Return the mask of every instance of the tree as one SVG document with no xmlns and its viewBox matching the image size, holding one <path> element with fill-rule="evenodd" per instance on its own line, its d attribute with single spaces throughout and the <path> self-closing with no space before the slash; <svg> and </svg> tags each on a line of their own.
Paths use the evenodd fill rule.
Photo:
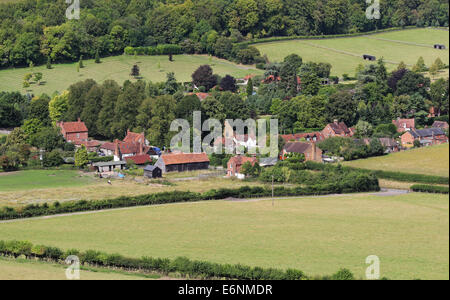
<svg viewBox="0 0 450 300">
<path fill-rule="evenodd" d="M 50 152 L 46 152 L 43 156 L 43 160 L 42 163 L 44 167 L 55 167 L 60 165 L 64 163 L 64 161 L 61 155 L 60 150 L 54 150 Z"/>
<path fill-rule="evenodd" d="M 416 64 L 413 66 L 412 71 L 415 72 L 419 73 L 422 72 L 426 72 L 428 70 L 425 64 L 423 57 L 421 55 L 418 60 Z"/>
<path fill-rule="evenodd" d="M 195 95 L 189 95 L 185 96 L 177 103 L 175 113 L 177 118 L 188 120 L 190 124 L 192 124 L 193 112 L 196 111 L 201 111 L 201 102 L 197 96 Z"/>
<path fill-rule="evenodd" d="M 439 57 L 435 60 L 434 64 L 437 66 L 438 70 L 444 69 L 445 67 L 445 65 Z"/>
<path fill-rule="evenodd" d="M 317 95 L 320 89 L 321 85 L 321 81 L 319 77 L 313 72 L 306 72 L 308 73 L 303 73 L 301 77 L 301 90 L 302 94 L 307 95 Z"/>
<path fill-rule="evenodd" d="M 51 151 L 55 149 L 62 149 L 65 143 L 64 139 L 61 133 L 60 134 L 60 129 L 52 127 L 45 127 L 34 135 L 30 137 L 31 144 L 36 147 L 42 149 L 46 151 Z"/>
<path fill-rule="evenodd" d="M 95 63 L 101 63 L 101 62 L 98 49 L 97 48 L 95 55 Z"/>
<path fill-rule="evenodd" d="M 100 103 L 102 102 L 103 92 L 104 92 L 101 86 L 97 85 L 93 85 L 90 89 L 86 95 L 84 106 L 82 111 L 80 117 L 83 121 L 89 130 L 89 134 L 94 137 L 99 135 L 96 124 L 97 124 L 98 118 L 101 108 Z"/>
<path fill-rule="evenodd" d="M 83 145 L 76 151 L 75 156 L 75 166 L 79 168 L 81 168 L 85 166 L 89 161 L 88 154 L 86 147 Z"/>
<path fill-rule="evenodd" d="M 436 76 L 439 71 L 439 66 L 435 63 L 433 63 L 429 70 L 429 72 L 433 79 Z"/>
<path fill-rule="evenodd" d="M 206 99 L 201 102 L 202 113 L 205 115 L 205 119 L 212 118 L 216 119 L 223 123 L 226 118 L 226 115 L 224 105 L 218 100 L 214 97 L 207 97 Z"/>
<path fill-rule="evenodd" d="M 236 80 L 235 78 L 229 75 L 224 76 L 220 82 L 220 87 L 223 91 L 227 91 L 236 92 L 237 89 Z"/>
<path fill-rule="evenodd" d="M 36 72 L 35 74 L 34 72 L 34 79 L 38 84 L 39 86 L 40 84 L 41 79 L 42 81 L 43 75 L 41 72 Z"/>
<path fill-rule="evenodd" d="M 299 130 L 303 129 L 312 128 L 321 128 L 325 126 L 327 121 L 326 108 L 327 102 L 325 96 L 317 96 L 307 97 L 303 95 L 298 97 L 297 97 L 290 100 L 291 104 L 295 104 L 298 109 L 297 116 L 297 120 L 295 123 L 295 128 Z"/>
<path fill-rule="evenodd" d="M 347 91 L 340 91 L 334 94 L 329 97 L 329 101 L 327 107 L 327 114 L 329 118 L 329 121 L 336 119 L 343 122 L 348 126 L 352 126 L 356 123 L 357 115 L 357 102 L 353 98 L 351 93 Z"/>
<path fill-rule="evenodd" d="M 173 72 L 169 72 L 166 76 L 167 76 L 167 80 L 166 80 L 163 93 L 166 94 L 172 95 L 176 93 L 178 91 L 179 87 L 179 86 L 175 77 L 175 75 Z"/>
<path fill-rule="evenodd" d="M 156 97 L 152 100 L 151 111 L 150 127 L 148 128 L 146 137 L 150 142 L 151 144 L 160 146 L 161 147 L 166 146 L 166 147 L 170 146 L 171 137 L 175 134 L 172 132 L 170 132 L 170 126 L 175 117 L 176 102 L 172 95 L 166 95 Z"/>
<path fill-rule="evenodd" d="M 84 68 L 83 60 L 83 56 L 81 54 L 79 61 L 79 63 L 78 64 L 80 69 L 83 68 Z"/>
<path fill-rule="evenodd" d="M 415 93 L 419 93 L 421 95 L 425 98 L 429 98 L 428 92 L 427 90 L 430 86 L 430 79 L 423 76 L 423 74 L 408 71 L 397 83 L 397 87 L 395 95 L 411 95 Z"/>
<path fill-rule="evenodd" d="M 212 68 L 208 65 L 201 65 L 192 75 L 193 82 L 197 87 L 201 87 L 201 86 L 205 87 L 206 91 L 208 91 L 213 87 L 217 85 L 217 76 L 213 74 L 213 72 Z"/>
<path fill-rule="evenodd" d="M 33 100 L 32 99 L 30 106 L 30 110 L 28 118 L 33 118 L 38 119 L 45 125 L 49 125 L 51 122 L 49 114 L 49 103 L 50 99 L 48 99 L 48 96 L 42 96 L 38 98 Z"/>
<path fill-rule="evenodd" d="M 402 61 L 398 64 L 397 69 L 398 70 L 407 69 L 407 67 L 405 63 L 403 62 L 405 61 Z"/>
<path fill-rule="evenodd" d="M 431 84 L 430 93 L 432 104 L 436 111 L 438 116 L 441 116 L 441 114 L 447 114 L 449 110 L 449 79 L 445 80 L 441 78 Z"/>
<path fill-rule="evenodd" d="M 54 96 L 52 99 L 49 103 L 49 114 L 50 118 L 54 124 L 55 124 L 63 119 L 67 112 L 68 108 L 68 103 L 69 93 L 66 89 L 62 94 Z"/>
<path fill-rule="evenodd" d="M 134 66 L 132 67 L 130 75 L 136 78 L 137 77 L 140 75 L 140 71 L 138 65 L 134 64 L 136 65 L 132 65 Z"/>
<path fill-rule="evenodd" d="M 118 98 L 121 93 L 121 89 L 119 85 L 115 81 L 111 80 L 107 80 L 102 83 L 103 95 L 101 101 L 101 108 L 99 113 L 97 122 L 96 126 L 97 128 L 98 134 L 106 138 L 111 139 L 114 137 L 111 130 L 112 124 L 115 118 L 115 108 Z"/>
<path fill-rule="evenodd" d="M 48 69 L 52 69 L 51 60 L 50 56 L 48 56 L 47 59 L 46 68 Z"/>
<path fill-rule="evenodd" d="M 373 132 L 373 126 L 369 123 L 365 121 L 359 120 L 357 124 L 355 126 L 355 131 L 356 136 L 362 138 L 366 138 L 372 136 Z"/>
</svg>

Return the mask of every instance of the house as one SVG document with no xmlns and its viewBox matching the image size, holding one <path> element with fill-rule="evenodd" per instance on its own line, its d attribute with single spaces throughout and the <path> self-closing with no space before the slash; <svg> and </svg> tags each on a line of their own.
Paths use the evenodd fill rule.
<svg viewBox="0 0 450 300">
<path fill-rule="evenodd" d="M 128 157 L 146 154 L 151 154 L 152 147 L 148 146 L 149 142 L 145 138 L 145 133 L 133 133 L 128 130 L 127 134 L 123 141 L 117 139 L 113 142 L 107 142 L 101 145 L 99 149 L 104 155 L 109 156 L 114 156 L 114 161 L 120 161 Z"/>
<path fill-rule="evenodd" d="M 150 165 L 147 165 L 144 169 L 144 177 L 151 178 L 161 178 L 162 176 L 162 171 L 159 167 Z"/>
<path fill-rule="evenodd" d="M 432 126 L 434 128 L 439 128 L 445 130 L 445 129 L 449 129 L 449 124 L 447 122 L 443 121 L 435 121 Z"/>
<path fill-rule="evenodd" d="M 88 152 L 97 152 L 102 143 L 102 142 L 95 140 L 90 140 L 86 141 L 82 141 L 77 145 L 84 145 L 86 148 Z"/>
<path fill-rule="evenodd" d="M 414 146 L 414 141 L 418 140 L 422 146 L 427 146 L 446 143 L 449 141 L 443 130 L 439 128 L 426 128 L 428 129 L 415 130 L 411 130 L 404 133 L 401 137 L 401 142 L 403 147 L 409 148 Z"/>
<path fill-rule="evenodd" d="M 152 162 L 151 156 L 147 154 L 139 154 L 141 155 L 130 156 L 125 158 L 125 160 L 128 164 L 128 162 L 132 162 L 138 166 L 142 166 Z"/>
<path fill-rule="evenodd" d="M 120 170 L 123 170 L 125 168 L 126 164 L 126 162 L 124 161 L 111 161 L 107 162 L 103 162 L 93 163 L 95 164 L 91 165 L 97 169 L 97 172 L 103 173 L 104 172 L 111 172 L 118 168 L 120 168 Z"/>
<path fill-rule="evenodd" d="M 380 142 L 385 149 L 386 149 L 385 153 L 391 153 L 398 152 L 399 150 L 399 146 L 397 142 L 394 139 L 390 138 L 379 138 Z"/>
<path fill-rule="evenodd" d="M 145 138 L 145 134 L 144 132 L 140 133 L 135 133 L 128 130 L 127 133 L 126 137 L 123 140 L 123 142 L 128 143 L 140 143 L 146 146 L 149 146 L 149 141 Z"/>
<path fill-rule="evenodd" d="M 415 128 L 415 120 L 414 118 L 410 119 L 402 119 L 398 118 L 397 120 L 393 120 L 392 122 L 397 128 L 397 132 L 401 133 L 404 132 L 412 130 L 416 129 Z"/>
<path fill-rule="evenodd" d="M 363 57 L 364 60 L 375 61 L 376 59 L 376 57 L 371 55 L 364 54 Z"/>
<path fill-rule="evenodd" d="M 253 75 L 251 74 L 249 75 L 248 75 L 243 78 L 237 79 L 237 85 L 247 86 L 250 79 L 251 79 L 257 75 Z"/>
<path fill-rule="evenodd" d="M 278 161 L 278 157 L 266 157 L 264 158 L 259 158 L 259 165 L 262 167 L 269 167 L 274 166 L 276 165 Z"/>
<path fill-rule="evenodd" d="M 163 173 L 176 171 L 180 172 L 187 171 L 192 171 L 197 170 L 208 169 L 210 161 L 206 153 L 174 153 L 170 154 L 165 154 L 161 155 L 155 165 L 161 169 Z"/>
<path fill-rule="evenodd" d="M 305 154 L 305 160 L 307 161 L 311 161 L 322 162 L 322 151 L 317 145 L 315 142 L 290 142 L 285 145 L 282 152 L 283 156 L 283 157 L 288 154 L 293 153 Z"/>
<path fill-rule="evenodd" d="M 227 164 L 227 176 L 231 177 L 233 176 L 237 177 L 241 179 L 245 178 L 245 175 L 240 173 L 242 167 L 246 162 L 250 162 L 253 167 L 258 161 L 259 160 L 255 157 L 249 157 L 238 155 L 237 156 L 231 157 Z"/>
<path fill-rule="evenodd" d="M 344 122 L 338 122 L 338 120 L 334 120 L 334 122 L 332 123 L 327 124 L 325 128 L 323 129 L 321 133 L 325 139 L 331 137 L 339 136 L 344 137 L 349 137 L 353 136 L 353 132 L 348 128 Z"/>
<path fill-rule="evenodd" d="M 200 101 L 202 101 L 206 99 L 208 97 L 212 95 L 208 93 L 199 92 L 197 93 L 190 93 L 187 95 L 193 95 L 197 96 Z"/>
<path fill-rule="evenodd" d="M 83 142 L 87 142 L 88 140 L 88 130 L 84 122 L 82 122 L 79 117 L 77 122 L 64 122 L 62 121 L 57 124 L 60 128 L 61 129 L 61 133 L 66 141 L 72 143 L 76 145 L 80 145 L 82 141 Z"/>
<path fill-rule="evenodd" d="M 310 133 L 301 133 L 293 134 L 281 135 L 282 139 L 287 143 L 288 142 L 300 141 L 315 142 L 319 142 L 324 140 L 325 139 L 324 135 L 320 132 L 314 132 Z"/>
</svg>

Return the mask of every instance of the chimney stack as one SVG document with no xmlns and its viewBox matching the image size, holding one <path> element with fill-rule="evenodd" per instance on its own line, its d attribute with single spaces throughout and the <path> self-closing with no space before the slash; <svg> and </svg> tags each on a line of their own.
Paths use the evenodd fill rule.
<svg viewBox="0 0 450 300">
<path fill-rule="evenodd" d="M 334 124 L 338 125 L 338 120 L 336 119 L 334 119 Z"/>
<path fill-rule="evenodd" d="M 78 116 L 78 122 L 81 122 L 81 120 Z"/>
</svg>

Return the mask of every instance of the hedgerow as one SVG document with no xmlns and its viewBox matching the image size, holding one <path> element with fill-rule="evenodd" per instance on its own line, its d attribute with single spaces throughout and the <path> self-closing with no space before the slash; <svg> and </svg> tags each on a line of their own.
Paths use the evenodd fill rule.
<svg viewBox="0 0 450 300">
<path fill-rule="evenodd" d="M 6 241 L 0 240 L 0 255 L 10 257 L 16 258 L 20 256 L 24 256 L 28 259 L 38 259 L 48 261 L 63 263 L 68 256 L 73 255 L 77 255 L 82 265 L 119 268 L 127 270 L 137 270 L 147 272 L 157 272 L 167 275 L 171 273 L 180 275 L 184 277 L 209 279 L 214 278 L 234 279 L 243 280 L 306 280 L 312 278 L 305 275 L 302 271 L 294 269 L 280 270 L 282 269 L 254 267 L 238 264 L 234 265 L 228 264 L 221 264 L 204 261 L 191 260 L 185 257 L 179 257 L 174 259 L 146 257 L 138 258 L 133 258 L 125 257 L 119 254 L 108 254 L 103 252 L 92 250 L 88 250 L 83 252 L 75 249 L 71 249 L 64 251 L 58 248 L 40 245 L 34 245 L 27 241 Z M 354 279 L 353 273 L 345 269 L 342 269 L 334 275 L 321 277 L 315 277 L 315 279 L 328 279 L 345 280 Z M 342 270 L 345 270 L 344 277 Z"/>
<path fill-rule="evenodd" d="M 449 187 L 445 186 L 441 186 L 425 185 L 421 185 L 418 184 L 411 186 L 410 189 L 415 192 L 435 193 L 448 194 L 449 194 Z"/>
<path fill-rule="evenodd" d="M 192 202 L 206 200 L 219 200 L 229 198 L 239 198 L 268 197 L 272 195 L 272 189 L 269 187 L 253 187 L 246 186 L 235 189 L 214 189 L 203 193 L 199 193 L 187 191 L 178 191 L 164 192 L 134 196 L 124 196 L 111 199 L 97 200 L 88 201 L 84 200 L 63 202 L 63 203 L 56 202 L 52 204 L 31 204 L 24 207 L 17 208 L 3 207 L 0 211 L 0 220 L 15 219 L 74 212 L 99 210 L 128 207 L 183 202 Z M 317 195 L 334 194 L 369 191 L 379 191 L 378 179 L 370 174 L 356 173 L 346 180 L 330 182 L 322 184 L 318 183 L 304 187 L 278 187 L 274 188 L 274 196 L 298 196 Z"/>
<path fill-rule="evenodd" d="M 183 50 L 181 46 L 177 45 L 169 44 L 161 44 L 156 46 L 140 47 L 133 47 L 129 46 L 124 49 L 124 53 L 128 55 L 159 55 L 178 54 L 182 54 Z"/>
</svg>

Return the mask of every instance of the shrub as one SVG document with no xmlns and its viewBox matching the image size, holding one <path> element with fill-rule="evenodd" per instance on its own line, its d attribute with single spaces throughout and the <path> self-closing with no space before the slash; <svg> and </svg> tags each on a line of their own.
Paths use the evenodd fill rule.
<svg viewBox="0 0 450 300">
<path fill-rule="evenodd" d="M 410 189 L 415 192 L 435 193 L 448 194 L 449 194 L 449 187 L 447 186 L 443 186 L 423 185 L 417 184 L 412 186 L 411 185 Z"/>
<path fill-rule="evenodd" d="M 341 269 L 336 273 L 331 276 L 331 279 L 334 280 L 353 280 L 355 279 L 354 276 L 350 270 L 346 269 Z"/>
</svg>

